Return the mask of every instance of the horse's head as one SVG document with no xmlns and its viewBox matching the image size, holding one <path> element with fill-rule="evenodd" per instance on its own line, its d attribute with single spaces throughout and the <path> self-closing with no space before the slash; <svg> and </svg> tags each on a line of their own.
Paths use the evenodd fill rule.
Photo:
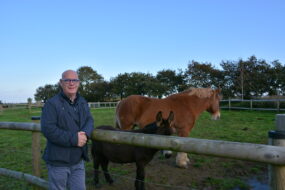
<svg viewBox="0 0 285 190">
<path fill-rule="evenodd" d="M 220 118 L 220 101 L 222 97 L 220 93 L 221 93 L 221 89 L 217 89 L 212 91 L 214 92 L 213 93 L 210 99 L 210 104 L 207 110 L 210 114 L 211 113 L 213 121 L 214 120 L 216 120 Z"/>
<path fill-rule="evenodd" d="M 174 119 L 174 114 L 171 110 L 167 119 L 163 119 L 162 114 L 162 113 L 163 112 L 159 111 L 156 116 L 156 124 L 158 128 L 157 133 L 157 134 L 164 135 L 170 135 L 174 133 L 174 128 L 172 127 L 172 123 Z"/>
</svg>

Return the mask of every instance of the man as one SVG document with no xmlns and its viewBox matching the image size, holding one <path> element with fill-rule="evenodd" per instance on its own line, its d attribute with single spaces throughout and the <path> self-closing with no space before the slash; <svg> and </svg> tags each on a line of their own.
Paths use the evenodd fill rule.
<svg viewBox="0 0 285 190">
<path fill-rule="evenodd" d="M 61 92 L 48 100 L 45 104 L 42 112 L 41 121 L 41 129 L 43 134 L 47 140 L 47 144 L 43 156 L 43 158 L 47 164 L 48 172 L 49 190 L 63 190 L 67 189 L 72 190 L 85 190 L 85 171 L 84 160 L 88 160 L 87 141 L 91 136 L 92 131 L 94 127 L 94 122 L 87 103 L 84 98 L 77 93 L 80 81 L 76 72 L 72 70 L 63 71 L 62 77 L 60 80 L 60 86 L 63 88 Z"/>
</svg>

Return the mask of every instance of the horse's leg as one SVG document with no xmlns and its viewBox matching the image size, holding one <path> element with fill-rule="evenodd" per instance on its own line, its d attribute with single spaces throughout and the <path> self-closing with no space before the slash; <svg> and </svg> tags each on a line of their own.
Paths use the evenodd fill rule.
<svg viewBox="0 0 285 190">
<path fill-rule="evenodd" d="M 136 174 L 135 186 L 136 190 L 145 190 L 144 183 L 145 174 L 144 167 L 145 169 L 145 164 L 138 162 L 136 164 L 137 167 Z"/>
<path fill-rule="evenodd" d="M 188 166 L 190 163 L 190 161 L 188 157 L 187 153 L 182 152 L 178 152 L 176 158 L 176 165 L 181 168 L 188 168 Z M 184 129 L 182 130 L 177 130 L 177 132 L 178 136 L 183 137 L 188 137 L 189 133 L 188 130 Z"/>
<path fill-rule="evenodd" d="M 188 158 L 187 153 L 182 152 L 178 152 L 176 158 L 176 165 L 179 167 L 184 168 L 188 168 L 188 166 L 189 162 L 190 162 Z"/>
<path fill-rule="evenodd" d="M 172 151 L 168 150 L 162 150 L 161 153 L 163 156 L 163 157 L 167 159 L 171 157 L 172 155 Z"/>
<path fill-rule="evenodd" d="M 100 188 L 101 187 L 99 183 L 99 176 L 100 170 L 99 172 L 100 160 L 99 155 L 95 155 L 97 156 L 93 156 L 93 160 L 94 174 L 94 184 L 96 188 Z"/>
<path fill-rule="evenodd" d="M 102 162 L 102 166 L 101 164 L 103 170 L 106 181 L 110 184 L 113 184 L 114 181 L 111 177 L 108 171 L 108 166 L 109 160 L 108 159 L 104 159 Z"/>
</svg>

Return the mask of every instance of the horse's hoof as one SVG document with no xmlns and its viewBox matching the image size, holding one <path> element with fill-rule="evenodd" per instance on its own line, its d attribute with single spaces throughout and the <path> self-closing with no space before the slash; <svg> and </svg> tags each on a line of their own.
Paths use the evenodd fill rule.
<svg viewBox="0 0 285 190">
<path fill-rule="evenodd" d="M 184 163 L 176 163 L 176 166 L 180 168 L 187 169 L 188 167 L 188 163 L 186 162 Z"/>
</svg>

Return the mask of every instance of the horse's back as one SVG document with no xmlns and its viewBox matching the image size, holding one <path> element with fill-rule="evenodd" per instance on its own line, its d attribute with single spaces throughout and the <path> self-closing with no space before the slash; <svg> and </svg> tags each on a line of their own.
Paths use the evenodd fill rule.
<svg viewBox="0 0 285 190">
<path fill-rule="evenodd" d="M 162 111 L 164 115 L 163 116 L 165 119 L 168 115 L 167 114 L 171 111 L 175 109 L 172 105 L 171 99 L 166 99 L 168 98 L 163 99 L 151 98 L 138 95 L 131 95 L 121 101 L 118 105 L 116 109 L 116 123 L 118 128 L 125 129 L 129 130 L 130 129 L 135 125 L 142 127 L 149 123 L 153 122 L 155 120 L 155 116 L 157 112 Z"/>
<path fill-rule="evenodd" d="M 141 108 L 142 107 L 146 106 L 151 100 L 151 98 L 146 97 L 139 95 L 132 95 L 120 101 L 116 109 L 117 114 L 118 113 L 127 112 L 132 112 L 137 110 Z"/>
</svg>

